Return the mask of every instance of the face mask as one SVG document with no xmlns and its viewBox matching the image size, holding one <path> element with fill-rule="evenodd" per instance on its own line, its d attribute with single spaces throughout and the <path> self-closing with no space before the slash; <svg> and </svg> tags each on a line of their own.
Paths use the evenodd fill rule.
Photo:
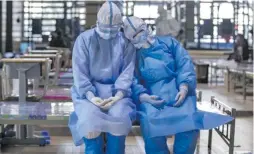
<svg viewBox="0 0 254 154">
<path fill-rule="evenodd" d="M 151 46 L 146 40 L 145 42 L 134 44 L 133 44 L 135 48 L 139 49 L 142 48 L 149 48 Z"/>
<path fill-rule="evenodd" d="M 141 32 L 135 36 L 132 42 L 136 48 L 140 49 L 141 48 L 149 48 L 150 46 L 150 44 L 148 42 L 148 36 L 147 34 L 149 33 L 147 33 L 143 31 L 144 32 Z"/>
<path fill-rule="evenodd" d="M 146 41 L 148 36 L 146 32 L 143 31 L 139 33 L 133 38 L 132 42 L 135 44 L 142 43 Z"/>
<path fill-rule="evenodd" d="M 143 45 L 140 43 L 136 43 L 138 44 L 133 44 L 135 48 L 139 49 L 142 48 Z"/>
</svg>

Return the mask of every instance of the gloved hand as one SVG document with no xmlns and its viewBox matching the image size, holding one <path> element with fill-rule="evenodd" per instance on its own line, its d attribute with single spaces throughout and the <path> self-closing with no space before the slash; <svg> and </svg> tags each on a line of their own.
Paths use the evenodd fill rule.
<svg viewBox="0 0 254 154">
<path fill-rule="evenodd" d="M 106 104 L 110 101 L 103 100 L 99 97 L 95 97 L 95 95 L 90 91 L 89 90 L 86 94 L 86 98 L 95 105 L 101 108 Z"/>
<path fill-rule="evenodd" d="M 176 107 L 178 107 L 182 104 L 186 97 L 188 92 L 188 86 L 184 84 L 179 86 L 181 87 L 178 89 L 180 89 L 175 98 L 175 101 L 178 101 L 173 105 Z"/>
<path fill-rule="evenodd" d="M 145 93 L 144 93 L 140 95 L 139 98 L 140 102 L 145 102 L 149 103 L 153 105 L 159 105 L 165 102 L 164 100 L 160 100 L 158 96 L 154 95 L 149 95 Z"/>
<path fill-rule="evenodd" d="M 124 95 L 122 91 L 118 91 L 115 95 L 114 97 L 110 97 L 110 98 L 103 100 L 107 103 L 105 105 L 101 107 L 102 109 L 107 110 L 113 105 L 120 100 L 124 98 Z"/>
</svg>

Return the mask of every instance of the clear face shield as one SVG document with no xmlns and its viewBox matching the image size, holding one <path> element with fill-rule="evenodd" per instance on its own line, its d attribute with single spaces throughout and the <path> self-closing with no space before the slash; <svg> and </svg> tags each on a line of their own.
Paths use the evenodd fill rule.
<svg viewBox="0 0 254 154">
<path fill-rule="evenodd" d="M 116 36 L 119 32 L 123 24 L 121 23 L 114 25 L 110 25 L 102 24 L 98 22 L 97 23 L 97 31 L 102 38 L 107 39 L 113 38 L 116 37 Z"/>
</svg>

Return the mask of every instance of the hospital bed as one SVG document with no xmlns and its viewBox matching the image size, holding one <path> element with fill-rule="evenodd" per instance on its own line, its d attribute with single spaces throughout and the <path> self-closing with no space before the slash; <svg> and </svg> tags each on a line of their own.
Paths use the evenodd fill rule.
<svg viewBox="0 0 254 154">
<path fill-rule="evenodd" d="M 234 149 L 235 145 L 234 146 L 235 134 L 235 119 L 234 120 L 228 123 L 214 129 L 221 138 L 227 145 L 229 148 L 229 154 L 233 154 L 234 153 Z M 222 113 L 231 116 L 231 117 L 236 118 L 236 114 L 237 112 L 235 108 L 232 108 L 228 106 L 214 97 L 212 95 L 211 100 L 211 106 L 215 108 L 221 112 Z M 212 146 L 212 138 L 213 130 L 209 130 L 208 145 L 208 146 L 211 150 Z"/>
<path fill-rule="evenodd" d="M 234 154 L 234 150 L 235 144 L 234 146 L 235 134 L 235 119 L 234 120 L 226 124 L 220 126 L 214 129 L 210 129 L 209 131 L 208 138 L 208 152 L 211 152 L 212 148 L 212 142 L 213 132 L 215 131 L 219 136 L 226 144 L 229 148 L 229 153 L 227 154 Z M 197 104 L 197 108 L 201 110 L 227 115 L 232 117 L 235 118 L 236 118 L 237 110 L 234 108 L 232 108 L 220 101 L 212 95 L 210 102 L 208 102 L 202 101 L 202 93 L 201 91 L 197 91 L 197 100 L 198 100 Z"/>
<path fill-rule="evenodd" d="M 58 83 L 58 78 L 60 71 L 61 59 L 61 55 L 57 53 L 55 54 L 25 54 L 20 57 L 23 58 L 50 58 L 53 62 L 53 68 L 54 68 L 49 74 L 50 79 L 52 77 L 53 79 L 52 84 L 55 85 Z"/>
<path fill-rule="evenodd" d="M 227 89 L 229 93 L 230 91 L 230 85 L 233 84 L 233 88 L 234 90 L 239 87 L 243 89 L 242 90 L 243 99 L 246 100 L 247 93 L 247 89 L 249 86 L 252 90 L 253 84 L 253 75 L 254 77 L 253 70 L 253 65 L 251 64 L 241 63 L 237 64 L 231 61 L 231 62 L 226 61 L 222 61 L 218 64 L 219 63 L 212 63 L 214 64 L 210 66 L 213 68 L 214 68 L 214 76 L 212 77 L 215 77 L 216 84 L 217 86 L 218 76 L 217 74 L 218 70 L 222 70 L 226 72 L 227 76 Z"/>
<path fill-rule="evenodd" d="M 26 100 L 33 101 L 38 101 L 45 95 L 48 88 L 49 76 L 50 66 L 52 61 L 50 59 L 46 58 L 36 58 L 32 59 L 28 58 L 12 58 L 14 59 L 4 58 L 6 59 L 1 59 L 2 64 L 3 62 L 2 75 L 1 73 L 2 81 L 2 94 L 3 100 L 9 100 L 23 102 L 28 101 Z M 42 84 L 43 82 L 44 87 L 42 91 L 39 96 L 34 96 L 36 95 L 27 92 L 29 91 L 28 84 L 28 80 L 33 81 L 41 80 Z M 35 89 L 35 84 L 33 84 L 33 89 Z M 15 82 L 15 78 L 17 80 L 18 78 L 18 82 Z M 42 71 L 43 69 L 42 74 L 41 73 L 41 69 Z"/>
<path fill-rule="evenodd" d="M 53 50 L 33 50 L 29 51 L 29 54 L 60 54 L 61 55 L 61 59 L 60 63 L 63 63 L 61 62 L 65 60 L 63 60 L 64 55 L 62 50 L 53 49 L 55 50 L 51 49 Z M 60 64 L 59 69 L 60 67 L 60 72 L 63 71 L 68 71 L 68 68 L 67 70 L 63 68 L 62 69 Z"/>
<path fill-rule="evenodd" d="M 2 96 L 3 100 L 10 101 L 18 101 L 18 97 L 21 96 L 27 96 L 26 100 L 30 101 L 34 101 L 37 102 L 41 100 L 46 101 L 69 101 L 71 100 L 70 91 L 70 87 L 61 87 L 61 88 L 57 86 L 49 86 L 49 74 L 51 62 L 52 61 L 46 58 L 42 59 L 34 58 L 30 59 L 21 58 L 18 64 L 17 61 L 19 59 L 3 59 L 2 61 L 4 64 L 3 72 L 1 78 L 2 76 Z M 25 77 L 24 82 L 22 82 L 18 80 L 17 71 L 15 65 L 19 65 L 20 68 L 26 68 Z M 27 67 L 27 63 L 25 62 L 31 62 L 38 63 L 38 65 L 36 64 L 30 66 L 32 67 Z M 24 86 L 22 86 L 22 87 L 18 85 L 20 83 L 26 83 L 24 88 Z M 43 87 L 42 89 L 37 82 L 40 82 Z M 20 95 L 19 93 L 20 91 L 24 92 Z M 31 83 L 33 87 L 31 89 L 30 85 Z M 10 65 L 13 67 L 8 67 L 8 65 Z M 45 66 L 47 66 L 47 69 L 45 69 Z M 44 65 L 44 69 L 42 68 Z M 12 73 L 16 73 L 15 77 L 15 74 Z"/>
<path fill-rule="evenodd" d="M 68 66 L 70 66 L 70 62 L 71 62 L 70 60 L 71 56 L 71 52 L 69 48 L 52 47 L 48 47 L 47 49 L 52 50 L 57 50 L 62 53 L 62 58 L 63 56 L 62 60 L 61 65 L 63 61 L 64 65 L 62 70 L 64 71 L 68 70 Z"/>
<path fill-rule="evenodd" d="M 62 57 L 60 63 L 61 63 L 60 68 L 60 72 L 63 72 L 68 71 L 66 62 L 69 63 L 70 60 L 68 59 L 71 57 L 66 56 L 66 53 L 64 51 L 66 50 L 61 50 L 61 47 L 60 49 L 56 48 L 52 49 L 51 47 L 51 49 L 43 50 L 32 50 L 28 52 L 31 54 L 60 54 Z M 65 64 L 63 68 L 61 68 L 61 66 L 64 61 L 64 65 Z"/>
<path fill-rule="evenodd" d="M 214 70 L 211 70 L 211 76 L 210 80 L 211 84 L 214 80 L 216 85 L 218 85 L 218 76 L 219 78 L 218 72 L 219 70 L 226 74 L 227 82 L 227 89 L 229 93 L 231 86 L 230 88 L 231 82 L 233 82 L 234 86 L 233 88 L 234 90 L 238 87 L 242 88 L 242 92 L 244 100 L 246 100 L 247 90 L 249 86 L 252 90 L 253 84 L 253 80 L 254 76 L 253 69 L 253 65 L 254 64 L 242 62 L 244 63 L 237 63 L 233 61 L 229 61 L 221 59 L 220 60 L 216 59 L 201 59 L 199 60 L 194 60 L 194 65 L 195 63 L 197 69 L 197 73 L 200 73 L 198 72 L 201 68 L 199 67 L 203 67 L 201 71 L 204 71 L 206 75 L 207 73 L 208 75 L 208 67 L 210 67 Z"/>
<path fill-rule="evenodd" d="M 24 102 L 29 101 L 38 101 L 45 95 L 47 90 L 48 80 L 49 80 L 48 75 L 50 68 L 51 60 L 46 58 L 45 59 L 39 58 L 41 59 L 17 58 L 11 59 L 7 58 L 5 59 L 1 59 L 3 66 L 1 77 L 2 77 L 2 84 L 3 99 L 9 100 L 7 99 L 14 101 L 18 98 L 18 102 L 15 102 L 15 104 L 20 105 L 24 104 Z M 18 125 L 20 124 L 14 126 L 16 127 L 16 138 L 14 139 L 6 138 L 1 140 L 2 144 L 34 144 L 44 145 L 47 141 L 43 138 L 33 138 L 30 134 L 27 139 L 26 136 L 32 129 L 32 127 L 24 125 Z M 44 66 L 45 73 L 44 77 L 44 88 L 39 98 L 33 95 L 29 96 L 28 91 L 28 79 L 40 79 L 42 66 Z M 3 132 L 1 136 L 5 136 L 6 133 L 9 132 L 9 126 L 11 129 L 14 125 L 8 125 L 4 127 L 1 122 L 1 131 L 5 130 L 6 132 Z M 12 88 L 10 82 L 10 81 L 14 79 L 19 79 L 17 85 L 13 82 Z M 6 105 L 1 106 L 1 110 L 4 110 L 8 108 Z M 19 93 L 15 95 L 11 89 L 15 90 Z M 10 109 L 11 113 L 14 111 Z M 5 102 L 8 104 L 9 102 Z"/>
<path fill-rule="evenodd" d="M 41 138 L 33 137 L 33 127 L 26 124 L 30 124 L 31 120 L 27 119 L 33 119 L 32 124 L 42 124 L 41 120 L 45 119 L 45 113 L 51 112 L 55 114 L 56 113 L 60 113 L 52 109 L 48 111 L 45 107 L 46 107 L 45 103 L 38 102 L 45 96 L 48 88 L 48 75 L 50 68 L 51 60 L 47 58 L 42 58 L 38 59 L 34 58 L 15 58 L 13 59 L 2 59 L 1 61 L 4 65 L 3 69 L 2 78 L 3 83 L 7 85 L 3 86 L 4 96 L 10 96 L 11 92 L 11 88 L 9 84 L 7 84 L 9 80 L 15 79 L 19 79 L 18 93 L 18 101 L 10 101 L 2 102 L 0 106 L 1 114 L 1 119 L 0 121 L 2 134 L 5 138 L 1 140 L 1 144 L 22 145 L 32 144 L 45 145 L 46 143 L 46 138 Z M 42 71 L 45 75 L 44 76 L 44 89 L 40 92 L 41 96 L 29 99 L 28 88 L 28 79 L 36 79 L 41 78 L 42 65 L 44 66 L 44 71 Z M 10 132 L 9 128 L 13 128 L 15 123 L 15 138 L 4 135 L 9 133 L 6 132 Z M 52 121 L 46 121 L 54 123 L 52 124 L 57 124 L 57 122 L 53 120 L 60 117 L 48 115 L 48 118 Z M 28 101 L 33 101 L 36 103 L 28 102 Z M 29 118 L 26 117 L 29 115 Z M 7 121 L 4 119 L 7 118 Z M 70 109 L 70 107 L 67 108 Z"/>
<path fill-rule="evenodd" d="M 238 87 L 242 88 L 242 92 L 244 100 L 246 100 L 247 92 L 248 87 L 250 89 L 254 88 L 253 87 L 253 82 L 254 76 L 253 69 L 247 68 L 242 68 L 240 67 L 236 69 L 231 69 L 227 68 L 227 81 L 228 79 L 227 88 L 229 93 L 230 91 L 231 87 L 231 81 L 233 84 L 233 88 L 235 91 Z"/>
<path fill-rule="evenodd" d="M 65 66 L 62 69 L 61 67 L 62 61 L 67 61 L 69 60 L 67 59 L 71 57 L 65 58 L 63 53 L 64 53 L 61 49 L 43 50 L 32 50 L 28 53 L 33 54 L 39 55 L 38 54 L 42 55 L 53 54 L 61 54 L 62 57 L 58 64 L 60 64 L 55 66 L 55 72 L 50 72 L 50 76 L 54 76 L 55 80 L 55 84 L 53 85 L 64 86 L 70 87 L 71 86 L 73 82 L 72 69 Z M 56 68 L 60 68 L 58 69 L 56 69 Z M 33 55 L 32 57 L 34 57 Z M 66 62 L 68 63 L 70 62 Z"/>
</svg>

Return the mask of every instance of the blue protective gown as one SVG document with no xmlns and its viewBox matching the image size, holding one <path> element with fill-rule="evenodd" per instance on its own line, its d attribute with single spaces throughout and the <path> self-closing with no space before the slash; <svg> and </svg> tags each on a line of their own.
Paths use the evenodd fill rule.
<svg viewBox="0 0 254 154">
<path fill-rule="evenodd" d="M 174 39 L 168 36 L 166 37 L 155 37 L 155 42 L 147 49 L 143 48 L 137 51 L 137 78 L 134 82 L 132 87 L 134 100 L 139 100 L 137 99 L 141 93 L 147 93 L 151 95 L 157 95 L 166 102 L 159 106 L 154 106 L 148 103 L 143 102 L 137 105 L 139 112 L 139 121 L 140 119 L 142 133 L 145 141 L 146 151 L 147 154 L 166 154 L 168 153 L 165 136 L 176 134 L 176 141 L 185 140 L 186 143 L 178 146 L 175 144 L 174 152 L 177 154 L 190 154 L 194 152 L 196 140 L 198 136 L 198 131 L 196 130 L 213 128 L 226 123 L 232 120 L 232 117 L 197 110 L 196 103 L 196 75 L 192 61 L 186 50 Z M 180 107 L 172 107 L 176 103 L 175 98 L 179 90 L 181 84 L 188 84 L 188 94 Z M 191 138 L 186 140 L 186 133 Z M 193 143 L 192 148 L 188 146 Z"/>
<path fill-rule="evenodd" d="M 115 134 L 124 136 L 128 134 L 131 128 L 133 119 L 135 118 L 136 112 L 135 106 L 130 98 L 131 92 L 130 88 L 132 83 L 135 61 L 135 50 L 132 44 L 125 38 L 124 38 L 122 33 L 117 34 L 117 37 L 107 40 L 100 38 L 94 28 L 81 34 L 76 40 L 73 51 L 73 70 L 74 84 L 71 90 L 72 97 L 74 105 L 74 111 L 70 116 L 69 121 L 69 125 L 75 145 L 81 145 L 83 142 L 83 137 L 87 135 L 90 132 L 107 132 L 111 134 Z M 119 89 L 125 93 L 125 98 L 116 103 L 106 112 L 105 112 L 87 100 L 85 94 L 89 91 L 93 92 L 95 95 L 104 99 L 108 98 L 114 95 Z"/>
</svg>

